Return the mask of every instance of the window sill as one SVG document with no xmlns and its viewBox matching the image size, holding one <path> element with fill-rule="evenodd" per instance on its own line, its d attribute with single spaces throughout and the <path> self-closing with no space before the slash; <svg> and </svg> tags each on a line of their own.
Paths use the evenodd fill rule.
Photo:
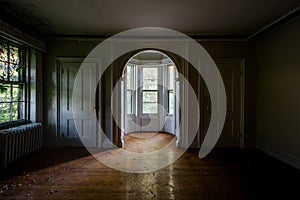
<svg viewBox="0 0 300 200">
<path fill-rule="evenodd" d="M 23 125 L 30 123 L 30 121 L 23 119 L 21 120 L 19 120 L 11 122 L 5 122 L 0 124 L 0 130 L 4 129 L 11 128 L 18 126 Z"/>
<path fill-rule="evenodd" d="M 159 116 L 157 113 L 155 114 L 156 113 L 146 114 L 147 113 L 141 115 L 142 120 L 143 119 L 157 119 Z"/>
</svg>

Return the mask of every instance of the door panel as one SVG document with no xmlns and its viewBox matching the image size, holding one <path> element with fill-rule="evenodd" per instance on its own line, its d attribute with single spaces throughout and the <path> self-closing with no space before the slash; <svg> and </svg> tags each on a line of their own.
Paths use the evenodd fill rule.
<svg viewBox="0 0 300 200">
<path fill-rule="evenodd" d="M 75 78 L 78 68 L 78 64 L 62 63 L 61 62 L 60 79 L 60 98 L 61 96 L 60 103 L 61 116 L 60 119 L 61 119 L 60 124 L 60 134 L 61 138 L 66 139 L 67 137 L 69 141 L 73 140 L 75 141 L 71 143 L 76 143 L 80 144 L 77 140 L 77 132 L 76 130 L 72 112 L 72 99 L 73 87 Z"/>
</svg>

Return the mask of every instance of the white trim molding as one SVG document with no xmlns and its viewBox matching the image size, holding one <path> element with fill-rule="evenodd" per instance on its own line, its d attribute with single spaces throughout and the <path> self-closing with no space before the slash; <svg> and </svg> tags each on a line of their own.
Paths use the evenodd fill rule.
<svg viewBox="0 0 300 200">
<path fill-rule="evenodd" d="M 1 20 L 0 21 L 0 32 L 2 36 L 14 41 L 15 42 L 25 44 L 31 47 L 41 51 L 44 52 L 46 52 L 46 43 L 32 36 L 17 28 L 16 28 L 9 24 Z"/>
</svg>

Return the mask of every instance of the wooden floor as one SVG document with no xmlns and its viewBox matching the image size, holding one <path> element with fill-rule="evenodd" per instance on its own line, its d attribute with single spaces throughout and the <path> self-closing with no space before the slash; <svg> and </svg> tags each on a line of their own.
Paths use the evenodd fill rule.
<svg viewBox="0 0 300 200">
<path fill-rule="evenodd" d="M 179 159 L 174 163 L 158 171 L 146 173 L 125 173 L 110 168 L 100 163 L 83 148 L 62 148 L 60 149 L 44 149 L 32 154 L 28 157 L 13 164 L 2 176 L 0 182 L 0 199 L 107 199 L 223 199 L 231 200 L 236 199 L 299 199 L 299 186 L 300 174 L 298 170 L 284 164 L 264 154 L 254 150 L 220 149 L 214 150 L 206 158 L 199 160 L 197 150 L 189 150 Z M 128 151 L 139 152 L 157 151 L 160 145 L 169 143 L 174 139 L 171 135 L 159 133 L 151 135 L 130 135 L 125 138 L 125 147 Z"/>
<path fill-rule="evenodd" d="M 131 152 L 142 153 L 149 153 L 158 150 L 163 147 L 173 142 L 173 146 L 175 147 L 175 142 L 176 138 L 172 135 L 171 134 L 157 133 L 132 133 L 124 136 L 124 149 Z"/>
</svg>

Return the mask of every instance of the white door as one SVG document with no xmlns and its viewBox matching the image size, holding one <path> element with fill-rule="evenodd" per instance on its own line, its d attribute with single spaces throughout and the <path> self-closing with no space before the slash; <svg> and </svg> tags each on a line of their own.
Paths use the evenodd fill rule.
<svg viewBox="0 0 300 200">
<path fill-rule="evenodd" d="M 97 63 L 87 63 L 79 70 L 82 60 L 75 59 L 60 60 L 60 130 L 59 128 L 61 140 L 63 146 L 82 146 L 82 142 L 89 147 L 95 147 L 97 144 L 97 120 L 93 117 L 96 110 L 95 90 L 97 78 Z M 77 75 L 78 80 L 78 84 L 75 89 L 78 90 L 79 97 L 78 95 L 73 105 L 72 98 L 74 82 Z M 73 110 L 76 110 L 76 113 L 73 113 Z"/>
</svg>

